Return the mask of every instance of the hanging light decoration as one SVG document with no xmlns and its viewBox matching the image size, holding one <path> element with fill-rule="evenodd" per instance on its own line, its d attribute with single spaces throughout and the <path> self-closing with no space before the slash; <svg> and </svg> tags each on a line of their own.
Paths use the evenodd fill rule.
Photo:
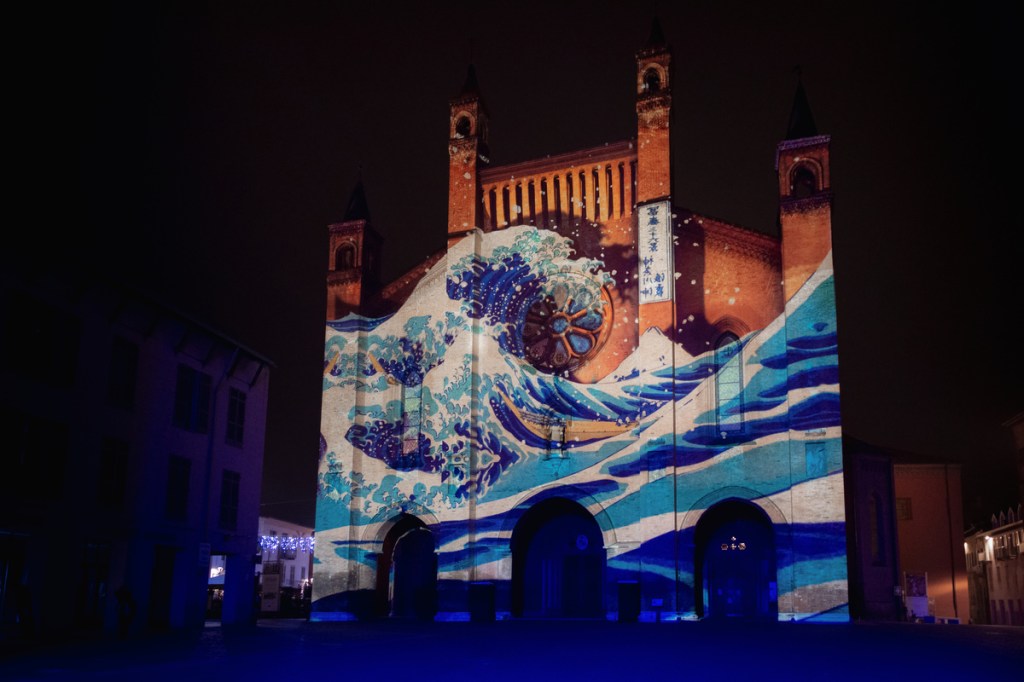
<svg viewBox="0 0 1024 682">
<path fill-rule="evenodd" d="M 270 536 L 264 535 L 259 538 L 260 550 L 278 550 L 293 551 L 312 552 L 315 547 L 315 537 Z"/>
</svg>

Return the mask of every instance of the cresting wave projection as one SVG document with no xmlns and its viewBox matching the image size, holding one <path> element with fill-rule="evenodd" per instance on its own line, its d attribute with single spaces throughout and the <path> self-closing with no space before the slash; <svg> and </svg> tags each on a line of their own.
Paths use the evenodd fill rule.
<svg viewBox="0 0 1024 682">
<path fill-rule="evenodd" d="M 386 532 L 401 514 L 414 515 L 433 533 L 437 560 L 438 608 L 444 618 L 466 613 L 466 586 L 475 581 L 492 581 L 502 595 L 511 579 L 511 537 L 521 516 L 541 500 L 557 497 L 579 502 L 597 521 L 604 537 L 603 607 L 613 617 L 619 581 L 636 581 L 643 595 L 643 616 L 695 618 L 708 597 L 698 564 L 713 548 L 703 547 L 696 531 L 704 512 L 718 503 L 739 500 L 760 511 L 772 530 L 775 575 L 771 588 L 778 619 L 848 620 L 846 556 L 834 291 L 830 256 L 787 305 L 784 315 L 725 350 L 692 356 L 653 329 L 605 380 L 592 384 L 575 383 L 549 364 L 533 363 L 523 339 L 531 307 L 554 286 L 574 288 L 569 295 L 598 306 L 601 288 L 617 284 L 597 259 L 574 259 L 571 240 L 548 231 L 519 227 L 465 238 L 427 274 L 399 312 L 381 320 L 352 316 L 328 323 L 326 333 L 313 618 L 352 618 L 359 596 L 379 589 L 378 562 Z M 724 411 L 742 416 L 742 428 L 721 429 L 714 397 L 716 375 L 733 362 L 741 366 L 742 388 Z M 415 434 L 408 433 L 410 406 L 418 411 Z"/>
</svg>

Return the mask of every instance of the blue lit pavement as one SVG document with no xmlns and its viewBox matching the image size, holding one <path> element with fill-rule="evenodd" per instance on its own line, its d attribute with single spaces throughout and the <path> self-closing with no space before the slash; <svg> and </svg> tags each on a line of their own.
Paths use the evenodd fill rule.
<svg viewBox="0 0 1024 682">
<path fill-rule="evenodd" d="M 389 621 L 369 623 L 312 623 L 301 620 L 262 620 L 253 626 L 235 630 L 209 626 L 199 633 L 57 643 L 36 642 L 29 646 L 0 648 L 0 680 L 6 682 L 46 680 L 157 682 L 163 680 L 238 682 L 244 679 L 295 679 L 400 680 L 565 681 L 722 679 L 795 680 L 822 682 L 849 680 L 918 680 L 981 679 L 990 674 L 1020 675 L 1024 669 L 1024 627 L 891 623 L 812 624 L 808 623 L 743 624 L 702 622 L 628 623 L 589 621 L 503 621 L 488 623 L 424 623 Z"/>
</svg>

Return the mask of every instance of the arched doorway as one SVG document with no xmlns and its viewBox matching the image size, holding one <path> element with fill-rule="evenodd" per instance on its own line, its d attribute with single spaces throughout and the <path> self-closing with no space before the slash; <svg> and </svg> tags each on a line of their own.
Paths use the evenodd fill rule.
<svg viewBox="0 0 1024 682">
<path fill-rule="evenodd" d="M 553 498 L 539 503 L 526 512 L 516 525 L 511 540 L 513 566 L 512 567 L 511 604 L 513 616 L 532 618 L 600 618 L 603 614 L 603 588 L 605 561 L 602 532 L 594 517 L 578 503 L 563 498 Z"/>
<path fill-rule="evenodd" d="M 433 534 L 419 519 L 412 515 L 401 514 L 385 537 L 378 565 L 377 582 L 377 616 L 407 619 L 431 620 L 436 613 L 437 563 Z"/>
<path fill-rule="evenodd" d="M 732 618 L 750 620 L 777 620 L 777 591 L 775 534 L 769 518 L 756 506 L 743 500 L 728 500 L 713 506 L 704 513 L 697 524 L 695 540 L 697 554 L 695 558 L 697 603 L 698 615 L 710 618 Z"/>
</svg>

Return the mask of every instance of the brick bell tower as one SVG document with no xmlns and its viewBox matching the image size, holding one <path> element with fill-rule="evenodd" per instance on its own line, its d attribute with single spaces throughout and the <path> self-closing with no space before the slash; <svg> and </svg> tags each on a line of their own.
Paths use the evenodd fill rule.
<svg viewBox="0 0 1024 682">
<path fill-rule="evenodd" d="M 784 300 L 789 301 L 813 273 L 832 248 L 831 235 L 832 192 L 830 181 L 830 136 L 818 134 L 802 82 L 799 78 L 785 139 L 777 145 L 776 164 L 779 186 L 779 221 L 782 250 Z"/>
<path fill-rule="evenodd" d="M 382 239 L 372 226 L 362 181 L 360 178 L 353 190 L 341 222 L 329 225 L 329 257 L 327 279 L 326 315 L 328 320 L 338 319 L 351 312 L 359 312 L 365 301 L 380 288 L 380 256 Z"/>
<path fill-rule="evenodd" d="M 654 326 L 671 336 L 674 328 L 674 277 L 671 201 L 672 197 L 670 132 L 671 98 L 671 54 L 659 21 L 655 16 L 647 44 L 636 53 L 637 78 L 636 85 L 637 136 L 636 211 L 636 234 L 640 272 L 639 307 L 639 335 Z"/>
<path fill-rule="evenodd" d="M 670 122 L 671 96 L 670 49 L 665 40 L 659 21 L 655 17 L 647 44 L 636 53 L 637 74 L 636 107 L 638 120 L 637 137 L 637 204 L 663 199 L 671 199 Z"/>
<path fill-rule="evenodd" d="M 478 172 L 489 164 L 488 135 L 488 114 L 480 94 L 475 69 L 472 63 L 468 69 L 466 80 L 459 95 L 450 102 L 449 157 L 448 244 L 449 248 L 469 232 L 478 227 L 483 227 L 483 205 Z"/>
</svg>

